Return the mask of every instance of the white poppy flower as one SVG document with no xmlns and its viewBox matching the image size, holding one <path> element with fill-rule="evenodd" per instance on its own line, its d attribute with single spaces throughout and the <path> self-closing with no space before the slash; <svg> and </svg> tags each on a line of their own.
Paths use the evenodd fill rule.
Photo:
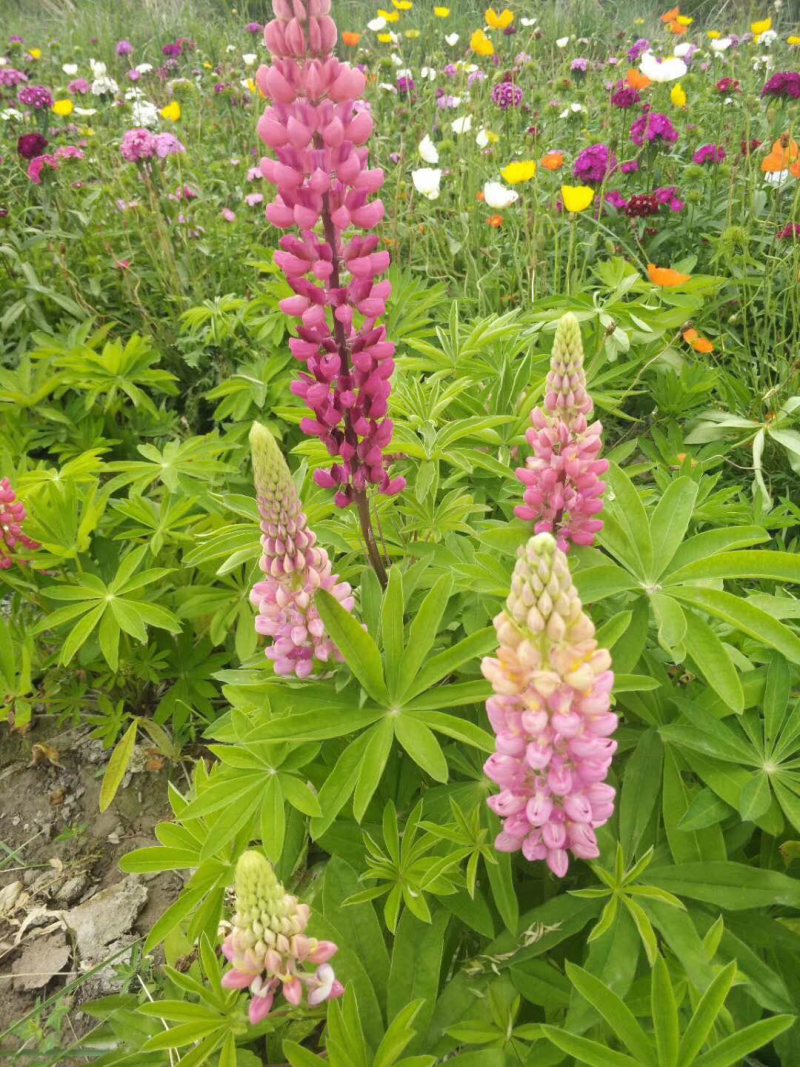
<svg viewBox="0 0 800 1067">
<path fill-rule="evenodd" d="M 458 43 L 460 38 L 458 33 L 453 33 L 446 35 L 445 40 L 447 44 L 451 47 L 455 47 Z"/>
<path fill-rule="evenodd" d="M 67 63 L 62 65 L 62 71 L 67 75 L 71 77 L 78 73 L 78 64 L 74 63 Z"/>
<path fill-rule="evenodd" d="M 119 86 L 115 80 L 105 75 L 102 75 L 95 78 L 91 86 L 91 92 L 95 95 L 115 94 L 119 92 Z"/>
<path fill-rule="evenodd" d="M 403 59 L 398 55 L 396 53 L 392 53 L 390 57 L 392 62 L 395 67 L 401 67 L 403 63 Z M 409 70 L 408 76 L 411 76 L 411 72 Z"/>
<path fill-rule="evenodd" d="M 560 118 L 569 118 L 571 115 L 580 113 L 586 110 L 584 106 L 577 102 L 573 102 L 563 111 L 559 115 Z"/>
<path fill-rule="evenodd" d="M 425 66 L 421 68 L 420 75 L 423 80 L 427 80 L 434 81 L 437 75 L 435 68 Z"/>
<path fill-rule="evenodd" d="M 674 55 L 679 58 L 683 58 L 695 47 L 691 43 L 683 42 L 675 46 L 674 51 Z"/>
<path fill-rule="evenodd" d="M 242 55 L 242 59 L 245 66 L 249 67 L 253 65 L 256 61 L 258 57 L 255 53 L 247 53 Z"/>
<path fill-rule="evenodd" d="M 107 74 L 107 67 L 105 63 L 90 58 L 89 62 L 94 78 L 100 78 Z"/>
<path fill-rule="evenodd" d="M 436 164 L 439 160 L 439 154 L 437 149 L 429 134 L 426 134 L 422 141 L 418 144 L 418 151 L 421 158 L 427 163 Z"/>
<path fill-rule="evenodd" d="M 397 88 L 393 84 L 387 83 L 379 83 L 379 89 L 384 91 L 393 93 L 397 93 Z"/>
<path fill-rule="evenodd" d="M 770 172 L 765 174 L 765 181 L 769 184 L 777 188 L 782 187 L 789 180 L 790 174 L 789 169 L 778 172 Z"/>
<path fill-rule="evenodd" d="M 144 62 L 136 66 L 137 73 L 144 74 L 150 73 L 153 69 L 152 64 Z"/>
<path fill-rule="evenodd" d="M 8 59 L 4 56 L 0 56 L 0 67 L 8 65 Z"/>
<path fill-rule="evenodd" d="M 558 48 L 564 48 L 569 42 L 569 36 L 558 38 L 555 43 Z"/>
<path fill-rule="evenodd" d="M 530 27 L 535 26 L 537 22 L 537 18 L 521 18 L 520 22 L 523 27 Z"/>
<path fill-rule="evenodd" d="M 413 73 L 410 68 L 403 68 L 396 71 L 397 78 L 405 78 L 409 79 L 413 78 Z"/>
<path fill-rule="evenodd" d="M 640 71 L 652 81 L 658 83 L 663 83 L 676 80 L 686 75 L 688 69 L 685 61 L 675 56 L 660 60 L 649 50 L 642 55 L 640 62 Z"/>
<path fill-rule="evenodd" d="M 728 37 L 724 37 L 709 41 L 709 46 L 713 52 L 721 53 L 730 48 L 732 44 L 732 38 Z"/>
<path fill-rule="evenodd" d="M 236 50 L 235 45 L 229 44 L 230 45 L 226 46 L 226 51 L 229 53 L 233 52 Z"/>
<path fill-rule="evenodd" d="M 24 117 L 21 112 L 14 108 L 8 108 L 0 112 L 0 118 L 5 121 L 13 120 L 22 120 Z"/>
<path fill-rule="evenodd" d="M 457 118 L 451 122 L 451 128 L 455 134 L 462 134 L 468 132 L 472 126 L 472 115 L 468 115 Z"/>
<path fill-rule="evenodd" d="M 490 144 L 487 128 L 481 127 L 476 136 L 476 142 L 479 147 L 484 148 Z"/>
<path fill-rule="evenodd" d="M 412 172 L 412 180 L 414 187 L 418 193 L 430 200 L 436 200 L 439 196 L 442 173 L 442 169 L 426 168 L 421 168 Z"/>
<path fill-rule="evenodd" d="M 485 183 L 483 190 L 485 203 L 490 207 L 494 209 L 503 209 L 508 207 L 519 199 L 519 194 L 514 190 L 508 188 L 498 181 L 489 181 Z"/>
<path fill-rule="evenodd" d="M 378 16 L 366 24 L 368 29 L 374 32 L 378 32 L 384 29 L 387 24 L 385 18 Z"/>
<path fill-rule="evenodd" d="M 96 108 L 83 108 L 76 106 L 73 108 L 75 114 L 84 117 L 89 117 L 94 115 L 98 112 Z"/>
</svg>

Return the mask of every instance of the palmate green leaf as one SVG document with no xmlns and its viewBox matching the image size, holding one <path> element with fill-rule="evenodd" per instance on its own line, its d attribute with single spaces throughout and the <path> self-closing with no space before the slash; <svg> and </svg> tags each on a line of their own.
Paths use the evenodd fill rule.
<svg viewBox="0 0 800 1067">
<path fill-rule="evenodd" d="M 682 646 L 687 634 L 687 615 L 675 599 L 660 593 L 654 593 L 649 597 L 658 626 L 658 633 L 659 641 L 663 648 L 670 653 Z"/>
<path fill-rule="evenodd" d="M 486 731 L 469 721 L 444 712 L 432 710 L 407 710 L 403 714 L 424 723 L 433 730 L 489 753 L 494 752 L 494 740 Z"/>
<path fill-rule="evenodd" d="M 671 854 L 677 863 L 717 859 L 724 859 L 726 855 L 724 841 L 718 825 L 698 830 L 686 831 L 679 826 L 691 802 L 691 793 L 681 774 L 683 763 L 671 744 L 665 747 L 662 798 L 662 813 L 665 831 Z M 665 731 L 662 727 L 662 737 Z"/>
<path fill-rule="evenodd" d="M 113 800 L 128 768 L 134 752 L 137 732 L 138 720 L 134 719 L 116 746 L 108 762 L 101 786 L 99 800 L 99 809 L 102 813 L 107 809 Z"/>
<path fill-rule="evenodd" d="M 696 750 L 684 748 L 683 755 L 692 770 L 732 809 L 738 810 L 740 791 L 749 779 L 749 773 L 742 767 L 720 761 L 702 754 Z M 764 816 L 754 820 L 758 826 L 774 836 L 783 830 L 783 817 L 776 801 Z"/>
<path fill-rule="evenodd" d="M 721 552 L 709 558 L 689 563 L 670 573 L 664 580 L 665 585 L 686 583 L 702 579 L 726 578 L 731 579 L 755 578 L 775 580 L 788 583 L 800 583 L 800 556 L 796 553 L 762 550 L 742 550 L 734 552 Z"/>
<path fill-rule="evenodd" d="M 364 751 L 369 741 L 369 735 L 365 732 L 348 745 L 342 752 L 319 792 L 318 799 L 323 815 L 319 818 L 312 819 L 309 827 L 312 838 L 317 840 L 327 831 L 352 794 L 357 782 L 363 758 Z"/>
<path fill-rule="evenodd" d="M 414 685 L 420 668 L 427 658 L 435 639 L 452 590 L 453 579 L 449 572 L 441 575 L 423 601 L 410 627 L 408 641 L 400 662 L 399 671 L 401 680 L 400 699 L 404 699 Z"/>
<path fill-rule="evenodd" d="M 282 787 L 284 796 L 289 803 L 303 814 L 313 818 L 322 818 L 322 810 L 318 798 L 308 785 L 294 774 L 279 774 L 277 777 Z"/>
<path fill-rule="evenodd" d="M 412 1052 L 424 1051 L 424 1037 L 433 1014 L 439 990 L 446 935 L 450 917 L 445 910 L 436 911 L 431 924 L 424 924 L 406 908 L 401 917 L 395 934 L 388 985 L 387 1016 L 390 1020 L 400 1017 L 410 1004 L 419 1004 L 415 1029 L 418 1035 L 408 1050 Z"/>
<path fill-rule="evenodd" d="M 768 775 L 761 770 L 751 777 L 742 789 L 739 800 L 739 813 L 742 821 L 754 821 L 765 814 L 769 808 L 771 801 L 770 780 Z"/>
<path fill-rule="evenodd" d="M 271 720 L 257 730 L 253 739 L 276 742 L 305 741 L 319 741 L 342 736 L 356 732 L 386 716 L 386 709 L 369 705 L 362 708 L 351 705 L 345 709 L 338 704 L 333 704 L 330 715 L 323 703 L 316 710 L 295 714 L 291 713 Z"/>
<path fill-rule="evenodd" d="M 619 838 L 626 856 L 634 857 L 649 823 L 661 789 L 661 770 L 663 759 L 663 746 L 657 731 L 652 728 L 643 732 L 633 753 L 626 764 L 621 793 L 619 809 L 620 825 Z"/>
<path fill-rule="evenodd" d="M 685 612 L 684 616 L 686 621 L 686 646 L 689 654 L 711 687 L 732 711 L 739 714 L 744 710 L 744 695 L 737 671 L 725 647 L 709 625 L 694 612 Z"/>
<path fill-rule="evenodd" d="M 640 1062 L 625 1054 L 610 1049 L 605 1045 L 578 1035 L 572 1034 L 549 1025 L 542 1025 L 543 1036 L 547 1038 L 563 1052 L 574 1057 L 578 1063 L 585 1064 L 589 1067 L 641 1067 Z"/>
<path fill-rule="evenodd" d="M 769 541 L 771 536 L 760 526 L 742 526 L 723 529 L 710 530 L 693 536 L 680 545 L 667 568 L 666 574 L 671 576 L 674 572 L 694 562 L 712 557 L 731 549 L 747 547 L 756 544 Z"/>
<path fill-rule="evenodd" d="M 67 666 L 74 656 L 84 644 L 100 620 L 106 608 L 106 604 L 100 604 L 87 612 L 71 631 L 67 637 L 62 647 L 59 661 L 63 666 Z"/>
<path fill-rule="evenodd" d="M 494 902 L 506 928 L 512 936 L 516 936 L 519 924 L 519 898 L 514 885 L 512 860 L 510 854 L 498 852 L 495 857 L 496 863 L 485 863 L 486 872 Z M 490 840 L 494 840 L 500 830 L 500 820 L 487 806 L 482 805 L 481 817 L 483 823 L 490 830 Z"/>
<path fill-rule="evenodd" d="M 680 477 L 669 485 L 651 516 L 650 523 L 654 561 L 653 572 L 655 577 L 660 576 L 668 566 L 682 542 L 691 519 L 699 486 L 688 477 Z"/>
<path fill-rule="evenodd" d="M 641 1026 L 623 1000 L 602 981 L 584 969 L 568 961 L 566 965 L 567 976 L 578 991 L 596 1010 L 642 1067 L 657 1067 L 654 1048 Z"/>
<path fill-rule="evenodd" d="M 286 828 L 286 823 L 282 782 L 282 776 L 276 774 L 268 778 L 260 795 L 260 828 L 262 845 L 269 860 L 274 864 L 278 862 L 282 854 Z M 259 791 L 254 794 L 255 803 L 259 802 Z M 240 803 L 247 803 L 244 798 Z"/>
<path fill-rule="evenodd" d="M 322 910 L 326 918 L 335 924 L 346 940 L 348 946 L 360 960 L 373 985 L 381 1005 L 386 1004 L 387 992 L 390 987 L 390 962 L 384 936 L 372 903 L 368 902 L 344 905 L 345 901 L 355 895 L 361 887 L 357 872 L 343 859 L 335 856 L 326 863 L 322 887 Z M 395 1013 L 390 1011 L 386 1013 L 391 1018 Z"/>
<path fill-rule="evenodd" d="M 449 775 L 447 762 L 440 745 L 432 731 L 422 722 L 409 715 L 401 713 L 394 717 L 394 731 L 398 741 L 415 763 L 438 782 L 447 782 Z"/>
<path fill-rule="evenodd" d="M 680 1031 L 678 1010 L 668 969 L 663 957 L 659 955 L 655 961 L 651 978 L 651 1012 L 659 1067 L 679 1067 L 678 1058 Z"/>
<path fill-rule="evenodd" d="M 791 1015 L 778 1015 L 752 1024 L 726 1038 L 694 1062 L 693 1067 L 729 1067 L 740 1062 L 746 1055 L 763 1047 L 772 1041 L 795 1023 L 795 1017 Z"/>
<path fill-rule="evenodd" d="M 800 664 L 800 639 L 789 628 L 743 599 L 727 592 L 706 588 L 686 586 L 675 586 L 670 588 L 673 596 L 718 618 L 762 643 L 782 653 L 791 662 Z"/>
<path fill-rule="evenodd" d="M 308 1049 L 289 1039 L 284 1039 L 282 1043 L 282 1049 L 291 1067 L 324 1067 L 330 1061 L 313 1053 Z"/>
<path fill-rule="evenodd" d="M 403 620 L 404 616 L 404 601 L 402 573 L 398 565 L 390 568 L 387 588 L 384 596 L 381 612 L 382 644 L 383 646 L 387 689 L 391 700 L 395 699 L 399 690 L 401 677 L 399 668 L 403 650 L 404 640 Z"/>
<path fill-rule="evenodd" d="M 654 552 L 649 521 L 639 493 L 633 483 L 617 464 L 611 463 L 606 478 L 612 492 L 606 496 L 613 500 L 613 513 L 627 535 L 635 551 L 643 577 L 654 577 Z"/>
<path fill-rule="evenodd" d="M 218 1030 L 227 1025 L 227 1021 L 217 1016 L 204 1022 L 198 1020 L 171 1028 L 149 1039 L 142 1047 L 143 1051 L 174 1049 L 193 1044 L 200 1039 L 213 1034 Z"/>
<path fill-rule="evenodd" d="M 487 627 L 470 635 L 443 652 L 430 658 L 415 677 L 413 686 L 406 690 L 403 700 L 404 706 L 408 705 L 413 699 L 459 669 L 462 665 L 479 659 L 497 647 L 497 639 L 494 627 Z"/>
<path fill-rule="evenodd" d="M 800 784 L 800 778 L 794 778 L 795 789 L 790 788 L 785 784 L 784 775 L 777 775 L 771 778 L 771 784 L 781 808 L 788 821 L 796 830 L 800 831 Z"/>
<path fill-rule="evenodd" d="M 769 664 L 762 707 L 764 719 L 764 731 L 766 752 L 772 753 L 773 747 L 785 719 L 791 688 L 791 678 L 789 668 L 784 657 L 774 652 Z"/>
<path fill-rule="evenodd" d="M 605 598 L 623 592 L 635 590 L 641 588 L 641 582 L 621 567 L 609 563 L 577 570 L 573 575 L 573 580 L 583 603 L 588 604 L 596 603 Z"/>
<path fill-rule="evenodd" d="M 721 908 L 734 911 L 782 905 L 800 909 L 800 880 L 778 872 L 729 861 L 704 861 L 678 864 L 671 867 L 649 868 L 648 881 L 677 895 L 705 902 Z"/>
<path fill-rule="evenodd" d="M 704 1046 L 724 1005 L 737 971 L 736 961 L 732 961 L 719 972 L 703 994 L 681 1039 L 678 1056 L 679 1064 L 691 1065 Z"/>
<path fill-rule="evenodd" d="M 394 734 L 394 728 L 391 716 L 385 716 L 382 721 L 373 726 L 370 730 L 353 797 L 353 812 L 357 822 L 361 822 L 371 799 L 378 786 L 391 751 Z"/>
<path fill-rule="evenodd" d="M 353 673 L 371 698 L 385 707 L 389 705 L 389 697 L 384 680 L 379 650 L 373 639 L 364 631 L 360 623 L 339 604 L 338 600 L 325 590 L 319 589 L 315 595 L 315 603 L 329 635 L 334 641 Z"/>
<path fill-rule="evenodd" d="M 693 799 L 678 823 L 678 829 L 684 831 L 691 831 L 705 828 L 716 824 L 730 817 L 734 810 L 709 787 L 704 787 Z"/>
</svg>

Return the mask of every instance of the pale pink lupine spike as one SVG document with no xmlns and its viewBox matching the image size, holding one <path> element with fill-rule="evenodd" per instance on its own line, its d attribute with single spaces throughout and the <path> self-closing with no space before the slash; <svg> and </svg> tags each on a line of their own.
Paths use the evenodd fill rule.
<svg viewBox="0 0 800 1067">
<path fill-rule="evenodd" d="M 333 573 L 327 551 L 316 543 L 316 536 L 310 528 L 287 464 L 274 438 L 267 428 L 255 422 L 250 434 L 255 484 L 262 531 L 260 568 L 266 577 L 251 589 L 250 601 L 258 611 L 255 622 L 256 631 L 273 639 L 265 654 L 273 661 L 276 674 L 293 674 L 300 678 L 309 677 L 319 664 L 342 659 L 339 651 L 327 634 L 314 602 L 314 594 L 319 587 L 331 592 L 348 612 L 354 604 L 350 586 Z"/>
<path fill-rule="evenodd" d="M 306 994 L 310 1007 L 341 995 L 342 989 L 328 961 L 337 951 L 336 943 L 318 940 L 304 935 L 310 916 L 308 907 L 286 892 L 269 861 L 259 852 L 247 851 L 239 858 L 236 869 L 236 912 L 233 919 L 233 930 L 226 939 L 224 953 L 234 967 L 223 976 L 222 985 L 228 989 L 250 988 L 249 1021 L 255 1026 L 270 1014 L 275 996 L 282 992 L 288 1004 L 298 1007 Z"/>
<path fill-rule="evenodd" d="M 543 860 L 558 878 L 566 875 L 570 852 L 578 858 L 591 859 L 599 855 L 595 831 L 613 815 L 614 789 L 604 783 L 617 744 L 607 736 L 617 727 L 617 716 L 609 710 L 613 676 L 609 651 L 598 647 L 591 620 L 585 613 L 572 581 L 566 556 L 549 533 L 540 533 L 531 538 L 519 552 L 505 609 L 493 620 L 500 644 L 495 657 L 484 657 L 481 670 L 496 692 L 487 702 L 487 713 L 496 737 L 496 751 L 483 765 L 486 775 L 502 789 L 487 800 L 488 805 L 502 820 L 502 830 L 494 844 L 499 851 L 521 851 L 528 861 Z"/>
<path fill-rule="evenodd" d="M 602 426 L 599 422 L 587 424 L 587 416 L 592 413 L 593 403 L 587 391 L 580 328 L 575 316 L 569 313 L 559 320 L 554 341 L 543 407 L 534 409 L 526 437 L 533 451 L 525 466 L 517 469 L 517 476 L 524 485 L 523 504 L 513 509 L 518 518 L 534 523 L 535 533 L 548 532 L 554 535 L 560 548 L 567 552 L 570 542 L 579 545 L 591 545 L 604 524 L 599 517 L 605 484 L 599 477 L 608 469 L 608 461 L 600 458 Z"/>
</svg>

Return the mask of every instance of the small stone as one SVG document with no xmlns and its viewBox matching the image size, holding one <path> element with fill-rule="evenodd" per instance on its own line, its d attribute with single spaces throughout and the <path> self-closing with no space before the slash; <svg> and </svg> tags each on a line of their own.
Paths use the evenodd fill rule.
<svg viewBox="0 0 800 1067">
<path fill-rule="evenodd" d="M 23 883 L 20 881 L 14 881 L 4 887 L 0 892 L 0 915 L 6 915 L 10 914 L 23 890 Z"/>
<path fill-rule="evenodd" d="M 83 873 L 72 877 L 62 884 L 56 893 L 55 898 L 57 902 L 63 905 L 69 905 L 75 903 L 84 891 L 89 881 L 87 874 Z"/>
<path fill-rule="evenodd" d="M 11 970 L 15 976 L 13 984 L 16 988 L 31 991 L 44 988 L 54 976 L 65 970 L 70 957 L 70 948 L 62 931 L 57 931 L 51 935 L 33 940 L 25 948 L 22 954 L 13 964 Z"/>
<path fill-rule="evenodd" d="M 79 905 L 64 913 L 63 918 L 75 937 L 77 950 L 82 964 L 99 962 L 106 958 L 108 947 L 128 933 L 148 897 L 148 891 L 135 876 L 129 877 L 101 891 Z"/>
</svg>

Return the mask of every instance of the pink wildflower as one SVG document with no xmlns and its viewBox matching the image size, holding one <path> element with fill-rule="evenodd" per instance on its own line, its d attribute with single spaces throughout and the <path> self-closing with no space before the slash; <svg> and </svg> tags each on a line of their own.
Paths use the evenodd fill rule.
<svg viewBox="0 0 800 1067">
<path fill-rule="evenodd" d="M 14 561 L 13 555 L 20 545 L 29 551 L 36 551 L 41 545 L 24 534 L 22 527 L 27 515 L 24 504 L 18 500 L 8 478 L 4 477 L 0 481 L 0 569 L 10 569 Z"/>
<path fill-rule="evenodd" d="M 59 169 L 59 164 L 57 159 L 54 155 L 45 154 L 36 157 L 30 161 L 27 170 L 27 175 L 32 183 L 39 185 L 42 181 L 42 172 L 46 166 L 54 170 Z"/>
<path fill-rule="evenodd" d="M 487 713 L 496 735 L 496 750 L 483 767 L 487 776 L 501 787 L 500 793 L 490 797 L 486 803 L 504 822 L 494 846 L 500 851 L 521 851 L 528 861 L 543 859 L 558 878 L 567 874 L 570 850 L 577 858 L 592 859 L 600 855 L 594 831 L 613 814 L 615 790 L 604 782 L 617 744 L 610 737 L 617 725 L 617 716 L 609 710 L 613 676 L 609 651 L 598 647 L 591 619 L 585 614 L 570 575 L 567 559 L 550 534 L 540 533 L 520 549 L 505 610 L 493 619 L 499 642 L 497 658 L 485 657 L 481 670 L 496 692 L 487 702 Z"/>
</svg>

